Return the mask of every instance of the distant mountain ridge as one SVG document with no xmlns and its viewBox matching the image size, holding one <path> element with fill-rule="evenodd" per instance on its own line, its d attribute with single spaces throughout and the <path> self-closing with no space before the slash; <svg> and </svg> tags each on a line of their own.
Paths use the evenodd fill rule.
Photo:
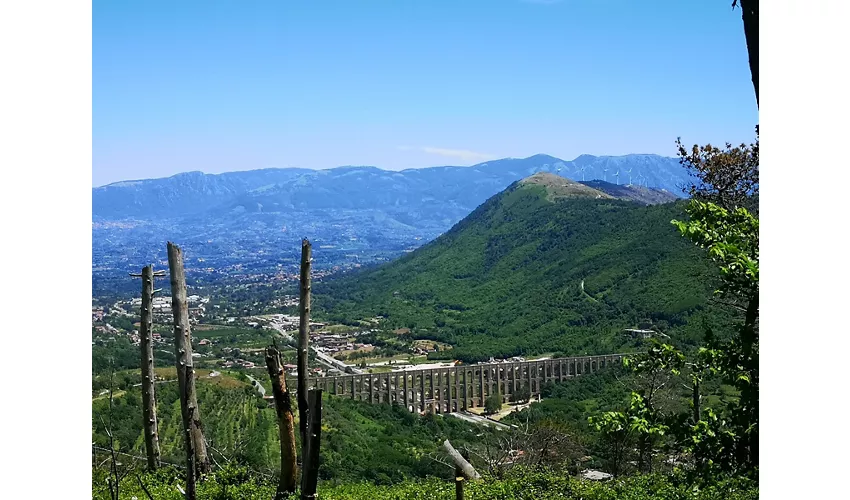
<svg viewBox="0 0 850 500">
<path fill-rule="evenodd" d="M 101 219 L 184 217 L 207 213 L 212 216 L 258 212 L 287 212 L 313 209 L 382 210 L 405 213 L 414 218 L 428 217 L 455 222 L 490 197 L 516 181 L 539 172 L 551 172 L 580 181 L 600 179 L 613 185 L 640 184 L 678 194 L 688 175 L 676 159 L 657 155 L 596 156 L 582 155 L 571 162 L 547 155 L 539 154 L 523 159 L 506 158 L 466 167 L 446 166 L 392 171 L 371 167 L 341 167 L 325 170 L 297 168 L 267 169 L 211 174 L 193 171 L 165 178 L 117 182 L 92 189 L 93 218 Z"/>
</svg>

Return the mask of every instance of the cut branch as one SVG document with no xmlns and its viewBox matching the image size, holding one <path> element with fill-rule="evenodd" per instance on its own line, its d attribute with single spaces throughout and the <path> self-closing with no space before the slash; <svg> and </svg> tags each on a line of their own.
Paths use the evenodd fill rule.
<svg viewBox="0 0 850 500">
<path fill-rule="evenodd" d="M 474 480 L 480 479 L 480 475 L 468 461 L 453 447 L 448 439 L 442 444 L 455 464 L 467 479 Z"/>
</svg>

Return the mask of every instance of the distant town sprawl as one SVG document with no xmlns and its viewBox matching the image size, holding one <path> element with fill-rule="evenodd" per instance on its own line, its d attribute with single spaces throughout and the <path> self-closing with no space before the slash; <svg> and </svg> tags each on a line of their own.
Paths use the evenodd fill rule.
<svg viewBox="0 0 850 500">
<path fill-rule="evenodd" d="M 265 365 L 264 356 L 266 346 L 273 341 L 284 349 L 287 375 L 296 376 L 294 350 L 300 319 L 294 314 L 264 314 L 239 316 L 224 314 L 223 308 L 208 296 L 193 294 L 188 299 L 194 358 L 198 368 L 208 369 L 245 370 L 258 376 Z M 452 346 L 430 340 L 418 339 L 409 328 L 390 329 L 383 326 L 381 316 L 364 320 L 361 327 L 310 321 L 311 371 L 314 376 L 330 376 L 348 373 L 362 373 L 448 366 L 459 363 L 453 360 L 429 361 L 428 354 L 440 350 L 450 350 Z M 138 316 L 141 305 L 140 297 L 92 307 L 93 346 L 109 347 L 124 342 L 134 349 L 140 344 Z M 171 296 L 155 296 L 153 303 L 153 327 L 152 338 L 160 361 L 172 360 L 173 338 Z M 299 302 L 295 296 L 287 295 L 278 299 L 278 307 L 295 308 Z M 524 358 L 515 358 L 489 361 L 520 361 Z"/>
</svg>

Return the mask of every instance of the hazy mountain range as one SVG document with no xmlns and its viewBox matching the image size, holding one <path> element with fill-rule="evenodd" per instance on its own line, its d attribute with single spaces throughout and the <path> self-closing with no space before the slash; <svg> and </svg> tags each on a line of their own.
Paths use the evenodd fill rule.
<svg viewBox="0 0 850 500">
<path fill-rule="evenodd" d="M 342 167 L 326 170 L 297 169 L 269 169 L 213 174 L 190 172 L 159 179 L 120 182 L 92 189 L 93 219 L 93 284 L 107 275 L 122 279 L 148 262 L 164 262 L 166 240 L 182 243 L 188 257 L 202 259 L 206 267 L 223 270 L 237 268 L 260 272 L 296 265 L 302 236 L 313 241 L 317 267 L 351 266 L 394 258 L 439 236 L 487 200 L 515 182 L 541 172 L 555 174 L 552 178 L 580 183 L 613 197 L 650 205 L 675 200 L 688 176 L 676 159 L 652 155 L 630 155 L 618 157 L 581 156 L 570 162 L 542 154 L 522 159 L 502 159 L 468 167 L 437 167 L 391 171 L 370 167 Z"/>
<path fill-rule="evenodd" d="M 239 214 L 245 212 L 285 212 L 316 209 L 375 209 L 409 213 L 413 218 L 427 217 L 456 222 L 488 198 L 504 189 L 513 182 L 538 172 L 552 172 L 578 181 L 604 180 L 616 185 L 638 184 L 678 194 L 687 175 L 676 159 L 655 155 L 597 156 L 583 155 L 570 162 L 542 154 L 523 159 L 501 159 L 467 167 L 450 166 L 390 171 L 372 167 L 341 167 L 325 170 L 292 168 L 243 171 L 219 174 L 183 173 L 166 178 L 119 182 L 92 189 L 93 217 L 102 219 L 179 217 L 207 212 L 211 215 Z"/>
</svg>

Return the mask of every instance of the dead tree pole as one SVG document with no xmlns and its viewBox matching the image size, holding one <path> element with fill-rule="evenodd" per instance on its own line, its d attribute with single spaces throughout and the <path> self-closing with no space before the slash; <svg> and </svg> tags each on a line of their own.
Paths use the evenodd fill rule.
<svg viewBox="0 0 850 500">
<path fill-rule="evenodd" d="M 456 464 L 455 469 L 455 490 L 456 500 L 464 500 L 464 483 L 465 479 L 463 471 L 460 466 Z M 462 449 L 460 453 L 463 458 L 468 461 L 469 459 L 469 454 L 466 449 Z"/>
<path fill-rule="evenodd" d="M 160 449 L 158 437 L 158 431 L 155 390 L 155 381 L 152 332 L 152 311 L 153 295 L 161 290 L 154 290 L 154 279 L 158 276 L 164 276 L 164 271 L 154 272 L 152 264 L 143 268 L 141 275 L 131 275 L 142 277 L 142 291 L 140 317 L 140 339 L 143 413 L 143 424 L 148 470 L 154 470 L 160 466 Z"/>
<path fill-rule="evenodd" d="M 297 362 L 298 381 L 297 386 L 297 396 L 299 415 L 299 425 L 302 447 L 302 464 L 305 459 L 307 447 L 307 430 L 309 414 L 307 395 L 308 374 L 309 325 L 310 313 L 311 285 L 310 281 L 311 271 L 311 244 L 305 237 L 302 241 L 301 263 L 300 272 L 300 317 Z"/>
<path fill-rule="evenodd" d="M 275 346 L 269 346 L 266 351 L 265 359 L 272 386 L 275 406 L 278 422 L 281 453 L 281 472 L 276 494 L 274 500 L 281 500 L 287 497 L 296 490 L 297 464 L 296 447 L 291 399 L 286 385 L 285 374 L 279 351 Z"/>
<path fill-rule="evenodd" d="M 194 375 L 190 326 L 189 321 L 187 295 L 182 249 L 169 241 L 167 245 L 172 297 L 172 310 L 174 321 L 174 331 L 176 355 L 176 364 L 181 406 L 181 412 L 186 440 L 188 467 L 189 476 L 194 473 L 193 479 L 209 472 L 210 467 L 197 400 Z"/>
<path fill-rule="evenodd" d="M 311 389 L 309 392 L 309 423 L 307 431 L 307 440 L 306 453 L 303 458 L 302 483 L 302 487 L 301 500 L 312 500 L 316 498 L 320 451 L 322 408 L 322 389 Z"/>
</svg>

